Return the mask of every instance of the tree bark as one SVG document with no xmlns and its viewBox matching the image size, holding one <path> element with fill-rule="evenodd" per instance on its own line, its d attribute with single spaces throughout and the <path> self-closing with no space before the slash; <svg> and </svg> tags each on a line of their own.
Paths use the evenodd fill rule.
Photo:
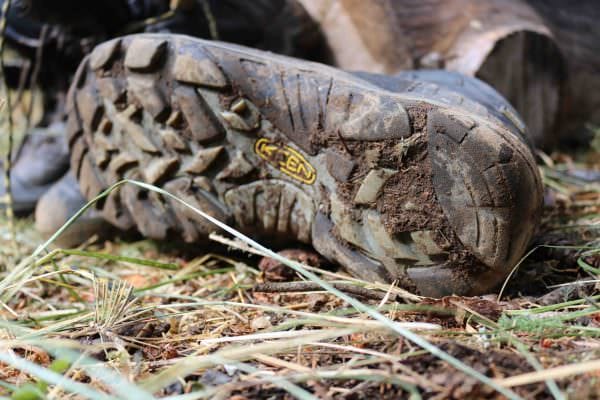
<svg viewBox="0 0 600 400">
<path fill-rule="evenodd" d="M 564 96 L 563 108 L 559 128 L 566 133 L 579 134 L 587 122 L 600 126 L 600 3 L 596 0 L 579 0 L 575 1 L 553 0 L 526 0 L 540 14 L 555 36 L 561 52 L 565 55 L 567 70 L 567 84 Z"/>
</svg>

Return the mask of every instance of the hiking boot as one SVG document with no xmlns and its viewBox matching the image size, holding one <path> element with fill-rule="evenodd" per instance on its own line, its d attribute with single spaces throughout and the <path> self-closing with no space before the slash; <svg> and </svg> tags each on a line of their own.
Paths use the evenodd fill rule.
<svg viewBox="0 0 600 400">
<path fill-rule="evenodd" d="M 70 170 L 42 196 L 37 204 L 35 211 L 35 228 L 46 240 L 54 234 L 88 202 L 82 195 L 77 181 Z M 102 217 L 98 211 L 92 208 L 88 210 L 78 218 L 54 241 L 52 245 L 66 248 L 78 246 L 94 236 L 105 237 L 112 231 L 111 227 Z"/>
<path fill-rule="evenodd" d="M 52 127 L 47 130 L 38 130 L 26 136 L 15 155 L 10 175 L 11 179 L 11 188 L 13 200 L 13 209 L 17 215 L 24 215 L 32 212 L 39 198 L 58 180 L 65 174 L 69 167 L 69 155 L 65 136 L 61 131 L 62 126 Z M 0 182 L 0 198 L 5 196 L 4 178 Z M 5 203 L 1 202 L 0 207 L 4 209 Z M 1 175 L 5 173 L 0 170 Z"/>
<path fill-rule="evenodd" d="M 477 102 L 438 84 L 416 85 L 420 90 L 386 88 L 393 78 L 354 75 L 319 64 L 293 59 L 239 46 L 175 35 L 133 35 L 101 44 L 82 62 L 68 96 L 68 127 L 72 168 L 88 200 L 122 178 L 137 179 L 163 188 L 184 201 L 254 237 L 280 242 L 302 242 L 312 244 L 319 253 L 367 281 L 398 282 L 404 287 L 429 296 L 480 294 L 492 289 L 504 279 L 523 254 L 539 220 L 542 202 L 541 180 L 532 154 L 523 138 L 516 113 L 510 124 Z M 105 218 L 120 229 L 135 227 L 149 238 L 198 242 L 217 228 L 177 202 L 133 185 L 125 185 L 97 206 Z"/>
</svg>

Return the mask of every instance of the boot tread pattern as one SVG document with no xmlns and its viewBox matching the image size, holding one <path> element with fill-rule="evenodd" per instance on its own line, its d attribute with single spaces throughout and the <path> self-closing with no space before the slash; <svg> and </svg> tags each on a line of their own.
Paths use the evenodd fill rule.
<svg viewBox="0 0 600 400">
<path fill-rule="evenodd" d="M 471 253 L 492 270 L 514 264 L 514 258 L 526 245 L 532 228 L 515 226 L 516 219 L 535 225 L 540 182 L 527 146 L 508 130 L 495 130 L 459 107 L 465 101 L 459 94 L 440 101 L 406 99 L 355 77 L 317 65 L 299 63 L 283 57 L 265 56 L 251 50 L 174 35 L 134 35 L 102 44 L 82 63 L 68 97 L 71 164 L 86 198 L 92 198 L 123 178 L 141 180 L 161 187 L 195 207 L 248 233 L 311 243 L 327 257 L 338 260 L 354 273 L 367 279 L 392 280 L 408 275 L 424 294 L 444 294 L 457 288 L 457 282 L 445 282 L 440 293 L 432 282 L 438 270 L 447 269 L 448 250 L 431 225 L 406 232 L 391 232 L 384 225 L 380 201 L 403 171 L 401 165 L 380 165 L 377 144 L 398 143 L 399 149 L 416 134 L 424 136 L 437 201 L 460 241 L 452 244 Z M 97 205 L 105 218 L 120 229 L 136 228 L 145 236 L 157 239 L 179 237 L 191 243 L 205 238 L 216 228 L 180 203 L 127 184 Z M 360 163 L 346 146 L 365 143 L 365 156 Z M 477 291 L 473 277 L 469 277 L 464 293 Z M 420 118 L 408 113 L 411 107 L 427 111 Z M 514 204 L 534 204 L 519 212 Z M 344 195 L 343 186 L 356 188 Z M 522 193 L 533 193 L 533 202 Z"/>
</svg>

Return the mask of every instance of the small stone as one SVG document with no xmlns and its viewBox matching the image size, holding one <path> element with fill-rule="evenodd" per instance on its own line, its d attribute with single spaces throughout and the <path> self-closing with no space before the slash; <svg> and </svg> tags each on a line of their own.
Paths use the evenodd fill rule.
<svg viewBox="0 0 600 400">
<path fill-rule="evenodd" d="M 359 247 L 363 244 L 362 235 L 362 226 L 356 216 L 351 207 L 346 203 L 341 200 L 335 194 L 330 197 L 331 218 L 337 229 L 339 236 L 346 241 Z"/>
<path fill-rule="evenodd" d="M 261 317 L 254 318 L 251 323 L 251 328 L 256 331 L 259 330 L 266 329 L 272 327 L 272 325 L 270 321 L 270 318 L 266 316 L 259 316 Z"/>
<path fill-rule="evenodd" d="M 238 367 L 234 365 L 230 364 L 223 364 L 223 367 L 228 375 L 231 376 L 232 376 L 237 373 L 238 369 Z"/>
<path fill-rule="evenodd" d="M 389 169 L 377 169 L 370 171 L 359 188 L 354 199 L 354 204 L 370 204 L 376 201 L 381 189 L 387 180 L 397 172 L 397 171 Z"/>
<path fill-rule="evenodd" d="M 355 162 L 350 159 L 345 157 L 339 153 L 331 150 L 326 152 L 326 163 L 327 169 L 329 173 L 333 178 L 339 182 L 347 182 L 355 166 Z"/>
<path fill-rule="evenodd" d="M 199 380 L 199 382 L 205 385 L 210 386 L 218 386 L 226 384 L 232 381 L 231 377 L 221 372 L 216 369 L 207 369 L 202 375 Z M 230 400 L 234 398 L 230 397 Z"/>
</svg>

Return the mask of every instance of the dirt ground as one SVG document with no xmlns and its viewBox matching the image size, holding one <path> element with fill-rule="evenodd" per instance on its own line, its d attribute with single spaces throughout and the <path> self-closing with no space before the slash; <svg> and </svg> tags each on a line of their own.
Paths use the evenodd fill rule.
<svg viewBox="0 0 600 400">
<path fill-rule="evenodd" d="M 311 265 L 314 273 L 388 318 L 415 332 L 442 353 L 471 368 L 465 373 L 422 348 L 400 333 L 312 283 L 293 283 L 280 293 L 267 292 L 280 281 L 300 281 L 300 275 L 280 263 L 248 252 L 245 244 L 218 237 L 206 248 L 185 248 L 133 238 L 116 238 L 112 241 L 92 241 L 77 250 L 44 252 L 28 264 L 21 261 L 42 242 L 33 229 L 31 220 L 17 220 L 16 244 L 12 241 L 6 221 L 2 222 L 0 258 L 8 272 L 3 272 L 0 342 L 0 395 L 17 399 L 54 398 L 101 398 L 103 392 L 118 398 L 209 398 L 252 399 L 321 398 L 344 399 L 381 398 L 385 399 L 560 398 L 562 393 L 572 399 L 598 399 L 600 391 L 600 240 L 600 148 L 580 155 L 541 155 L 546 194 L 544 222 L 531 250 L 499 293 L 476 298 L 449 297 L 441 299 L 420 298 L 393 286 L 378 285 L 353 279 L 323 262 L 307 248 L 283 254 Z M 510 390 L 500 395 L 498 388 Z"/>
</svg>

